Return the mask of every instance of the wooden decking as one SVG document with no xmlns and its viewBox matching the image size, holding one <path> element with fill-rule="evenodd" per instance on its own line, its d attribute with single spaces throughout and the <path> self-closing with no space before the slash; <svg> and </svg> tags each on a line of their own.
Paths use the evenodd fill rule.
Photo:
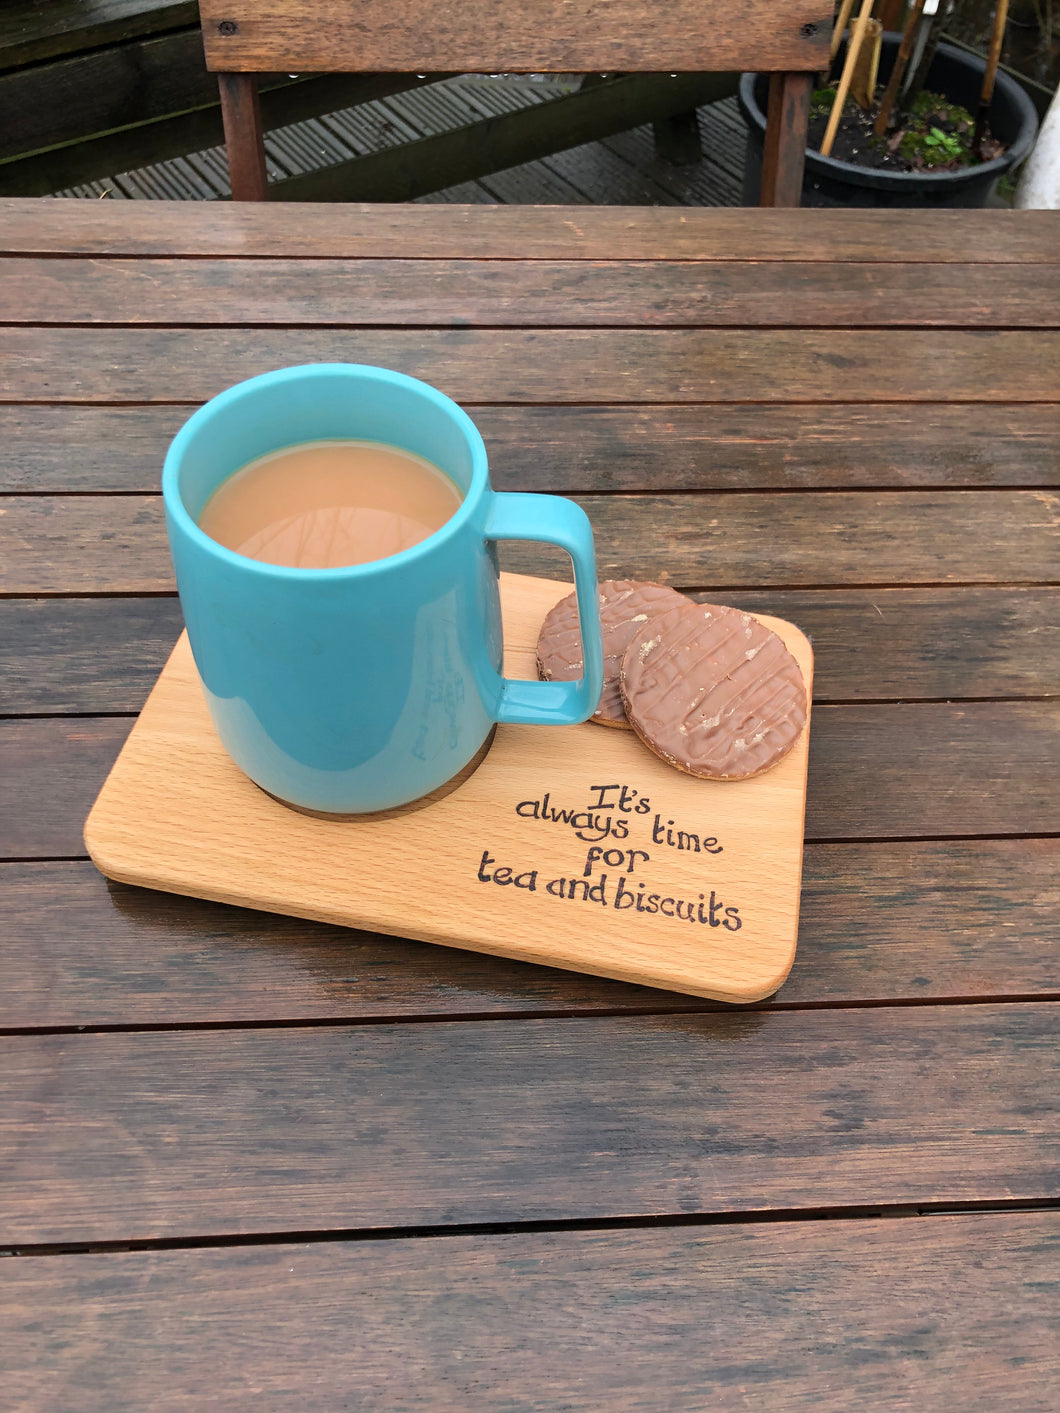
<svg viewBox="0 0 1060 1413">
<path fill-rule="evenodd" d="M 735 99 L 726 99 L 698 110 L 703 154 L 699 162 L 679 167 L 658 159 L 648 125 L 420 197 L 421 201 L 530 204 L 740 205 L 745 132 Z M 578 79 L 464 75 L 275 130 L 265 137 L 271 180 L 294 176 L 536 104 L 577 87 Z M 56 195 L 87 198 L 215 200 L 230 195 L 224 149 L 216 147 L 61 191 Z"/>
</svg>

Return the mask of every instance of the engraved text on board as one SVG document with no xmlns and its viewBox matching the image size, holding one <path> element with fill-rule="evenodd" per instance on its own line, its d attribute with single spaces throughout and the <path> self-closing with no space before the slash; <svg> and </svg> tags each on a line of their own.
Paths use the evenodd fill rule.
<svg viewBox="0 0 1060 1413">
<path fill-rule="evenodd" d="M 544 893 L 568 901 L 646 915 L 709 928 L 723 927 L 733 933 L 743 925 L 737 903 L 711 886 L 711 859 L 723 852 L 724 846 L 717 836 L 684 827 L 689 821 L 678 822 L 653 807 L 650 798 L 627 783 L 590 785 L 590 800 L 573 804 L 554 800 L 551 791 L 516 803 L 514 813 L 522 819 L 565 833 L 570 841 L 570 863 L 565 874 L 553 876 L 549 870 L 512 864 L 483 848 L 478 865 L 478 882 Z M 672 853 L 701 856 L 703 890 L 676 897 L 658 882 Z"/>
</svg>

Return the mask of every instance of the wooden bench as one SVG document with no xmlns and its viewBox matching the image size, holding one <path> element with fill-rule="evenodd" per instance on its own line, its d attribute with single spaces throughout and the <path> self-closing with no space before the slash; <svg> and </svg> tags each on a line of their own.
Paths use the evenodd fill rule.
<svg viewBox="0 0 1060 1413">
<path fill-rule="evenodd" d="M 394 0 L 386 7 L 355 8 L 327 0 L 199 0 L 207 66 L 218 75 L 233 196 L 237 199 L 264 199 L 269 193 L 257 75 L 283 69 L 341 72 L 413 73 L 442 68 L 464 72 L 615 72 L 660 76 L 679 68 L 707 72 L 752 69 L 772 73 L 761 185 L 762 206 L 800 204 L 810 96 L 814 74 L 827 65 L 831 13 L 814 0 L 747 0 L 735 7 L 726 0 L 680 0 L 650 11 L 641 0 L 611 0 L 605 9 L 586 0 L 514 0 L 500 8 L 491 0 L 463 0 L 458 16 L 425 0 Z"/>
</svg>

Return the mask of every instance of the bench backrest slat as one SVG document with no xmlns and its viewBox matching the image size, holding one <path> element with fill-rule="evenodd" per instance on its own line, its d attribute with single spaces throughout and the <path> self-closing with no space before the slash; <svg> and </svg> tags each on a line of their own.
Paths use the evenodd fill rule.
<svg viewBox="0 0 1060 1413">
<path fill-rule="evenodd" d="M 207 67 L 224 72 L 426 71 L 523 72 L 810 71 L 826 67 L 832 8 L 820 0 L 460 0 L 455 5 L 432 0 L 390 0 L 370 4 L 353 0 L 200 0 Z"/>
</svg>

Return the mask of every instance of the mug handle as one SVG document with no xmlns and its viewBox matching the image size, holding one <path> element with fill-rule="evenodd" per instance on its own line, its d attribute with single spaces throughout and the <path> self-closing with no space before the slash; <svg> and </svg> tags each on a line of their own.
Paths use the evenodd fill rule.
<svg viewBox="0 0 1060 1413">
<path fill-rule="evenodd" d="M 586 720 L 598 708 L 603 682 L 603 656 L 595 557 L 591 524 L 581 507 L 563 497 L 525 493 L 493 492 L 484 533 L 488 540 L 528 540 L 552 543 L 567 551 L 573 560 L 583 652 L 583 676 L 579 681 L 539 682 L 502 678 L 502 695 L 495 715 L 497 722 L 527 724 L 575 724 Z"/>
</svg>

